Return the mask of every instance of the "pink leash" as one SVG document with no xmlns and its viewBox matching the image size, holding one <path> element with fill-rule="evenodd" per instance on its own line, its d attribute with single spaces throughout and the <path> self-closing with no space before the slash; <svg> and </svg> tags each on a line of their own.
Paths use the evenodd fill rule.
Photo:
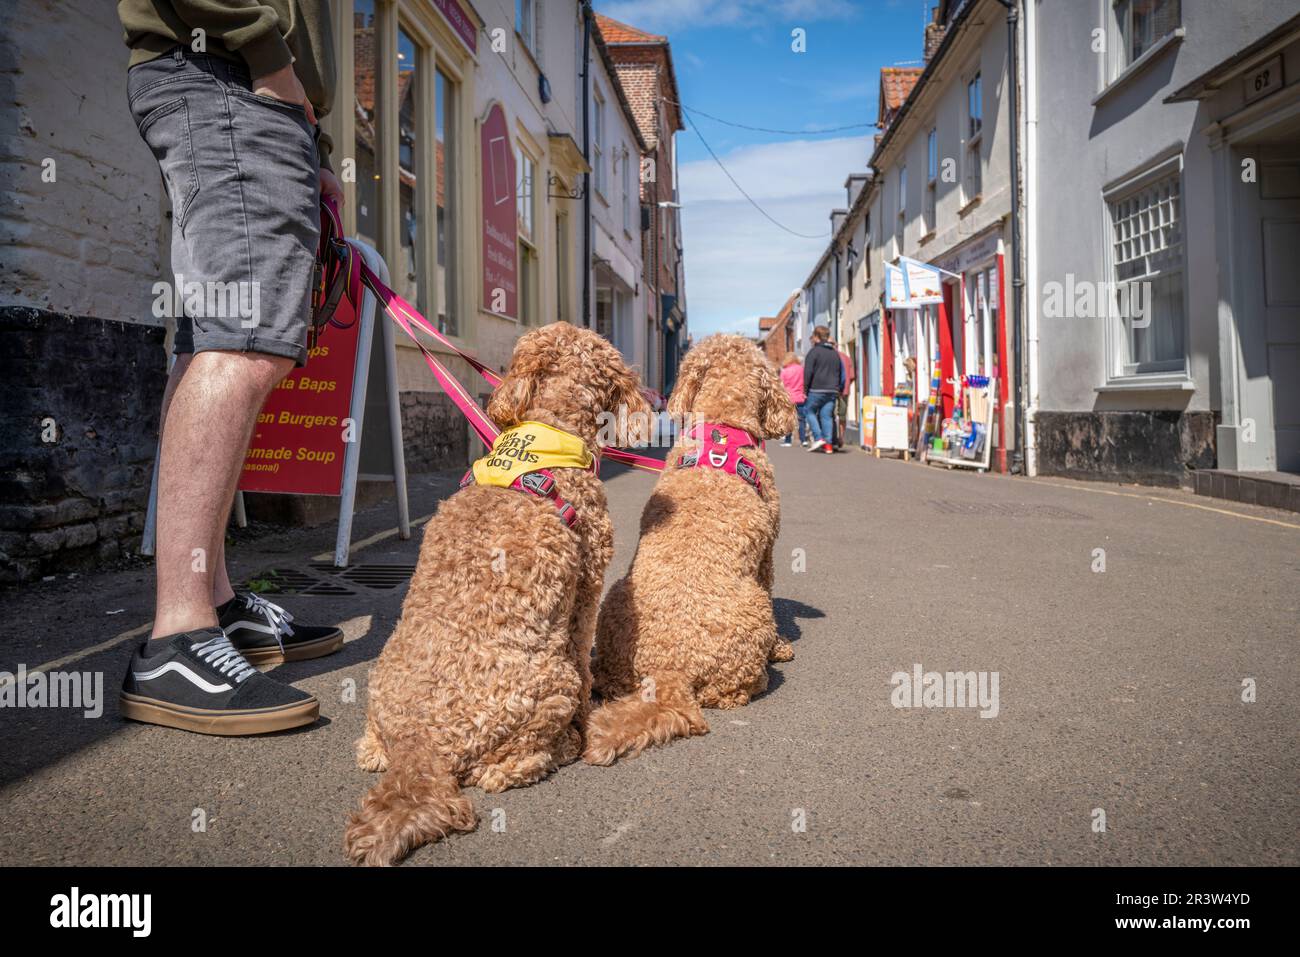
<svg viewBox="0 0 1300 957">
<path fill-rule="evenodd" d="M 362 284 L 371 290 L 386 312 L 418 347 L 435 379 L 465 416 L 478 436 L 486 445 L 491 446 L 500 431 L 460 382 L 416 336 L 413 326 L 424 332 L 470 365 L 494 388 L 501 384 L 502 378 L 486 364 L 458 347 L 406 301 L 383 283 L 365 263 L 349 242 L 342 242 L 346 249 L 346 295 L 356 309 L 360 309 Z M 612 447 L 603 450 L 603 456 L 631 467 L 658 473 L 664 470 L 664 462 Z M 336 236 L 342 236 L 342 227 L 337 208 L 331 199 L 322 199 L 322 205 Z"/>
</svg>

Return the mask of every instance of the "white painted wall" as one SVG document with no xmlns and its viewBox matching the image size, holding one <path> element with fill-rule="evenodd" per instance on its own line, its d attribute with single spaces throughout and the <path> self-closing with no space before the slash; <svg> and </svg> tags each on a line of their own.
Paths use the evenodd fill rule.
<svg viewBox="0 0 1300 957">
<path fill-rule="evenodd" d="M 156 162 L 140 138 L 126 103 L 127 54 L 114 4 L 12 0 L 0 6 L 0 99 L 7 122 L 0 124 L 0 299 L 6 304 L 37 307 L 60 313 L 155 325 L 163 323 L 152 315 L 152 285 L 163 276 L 169 232 L 162 217 L 167 205 Z M 42 181 L 45 160 L 53 160 L 54 182 Z"/>
<path fill-rule="evenodd" d="M 1182 0 L 1183 39 L 1168 46 L 1142 69 L 1098 100 L 1103 87 L 1102 54 L 1093 51 L 1092 31 L 1101 27 L 1108 5 L 1100 1 L 1037 4 L 1037 208 L 1027 212 L 1035 218 L 1037 289 L 1028 289 L 1026 307 L 1038 312 L 1041 409 L 1045 411 L 1218 408 L 1213 396 L 1212 368 L 1218 348 L 1218 264 L 1215 251 L 1214 189 L 1211 156 L 1199 128 L 1197 103 L 1163 103 L 1165 97 L 1296 13 L 1293 5 L 1254 0 Z M 1097 392 L 1107 381 L 1108 366 L 1105 319 L 1049 318 L 1042 315 L 1044 287 L 1073 273 L 1077 280 L 1106 280 L 1109 219 L 1102 197 L 1103 188 L 1169 153 L 1181 155 L 1189 380 L 1195 391 Z"/>
<path fill-rule="evenodd" d="M 622 107 L 618 94 L 618 78 L 611 75 L 597 49 L 593 38 L 590 55 L 593 81 L 591 104 L 594 131 L 597 105 L 603 110 L 604 141 L 600 161 L 604 166 L 605 192 L 596 191 L 597 178 L 593 169 L 592 181 L 593 259 L 602 258 L 612 261 L 609 267 L 593 268 L 593 286 L 610 288 L 616 303 L 614 314 L 618 329 L 614 339 L 626 360 L 640 370 L 644 381 L 648 381 L 647 325 L 641 318 L 646 310 L 647 289 L 644 282 L 640 221 L 640 176 L 641 152 L 633 120 Z"/>
</svg>

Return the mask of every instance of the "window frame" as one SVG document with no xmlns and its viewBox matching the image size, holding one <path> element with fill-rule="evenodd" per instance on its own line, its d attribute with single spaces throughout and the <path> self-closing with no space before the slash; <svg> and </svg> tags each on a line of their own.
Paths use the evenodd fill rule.
<svg viewBox="0 0 1300 957">
<path fill-rule="evenodd" d="M 924 233 L 927 236 L 933 235 L 937 228 L 937 186 L 939 165 L 937 125 L 931 127 L 928 133 L 926 146 L 927 156 L 926 162 L 927 168 L 926 192 L 923 203 Z"/>
<path fill-rule="evenodd" d="M 436 223 L 430 224 L 430 211 L 436 221 L 436 149 L 427 148 L 430 132 L 436 137 L 436 121 L 429 84 L 436 65 L 434 46 L 423 30 L 399 8 L 395 24 L 396 52 L 399 59 L 403 35 L 409 40 L 415 52 L 414 76 L 410 86 L 413 103 L 415 137 L 411 148 L 409 172 L 415 177 L 411 206 L 416 218 L 412 264 L 415 270 L 416 296 L 411 296 L 406 290 L 406 298 L 413 299 L 415 307 L 426 315 L 437 310 L 430 307 L 429 299 L 437 273 Z M 397 164 L 397 203 L 395 211 L 398 244 L 395 253 L 404 249 L 401 239 L 404 228 L 401 197 L 402 141 L 401 103 L 399 98 L 396 102 L 396 122 L 392 125 L 396 148 L 394 156 Z M 405 264 L 404 256 L 390 258 L 385 254 L 386 261 L 399 267 Z M 394 70 L 393 87 L 395 94 L 400 88 L 399 80 L 402 70 Z M 434 189 L 432 203 L 425 209 L 430 182 Z M 405 281 L 399 273 L 396 277 L 405 288 Z"/>
<path fill-rule="evenodd" d="M 1141 0 L 1111 0 L 1109 8 L 1109 33 L 1113 40 L 1109 74 L 1106 78 L 1108 82 L 1115 80 L 1157 48 L 1168 38 L 1177 34 L 1182 28 L 1182 0 L 1154 0 L 1158 4 L 1173 4 L 1176 8 L 1173 24 L 1168 31 L 1158 36 L 1153 33 L 1149 42 L 1134 56 L 1133 41 L 1134 6 Z"/>
<path fill-rule="evenodd" d="M 906 194 L 907 182 L 907 166 L 904 162 L 899 168 L 897 191 L 897 221 L 895 229 L 895 236 L 900 256 L 904 249 L 907 206 L 907 198 Z"/>
<path fill-rule="evenodd" d="M 1141 383 L 1156 386 L 1163 384 L 1178 386 L 1190 381 L 1190 312 L 1187 238 L 1184 200 L 1185 196 L 1183 152 L 1181 146 L 1177 152 L 1154 161 L 1103 188 L 1100 196 L 1104 229 L 1103 256 L 1104 275 L 1108 284 L 1105 316 L 1106 386 Z M 1182 303 L 1182 358 L 1143 363 L 1132 361 L 1131 330 L 1115 309 L 1114 292 L 1119 285 L 1115 253 L 1116 205 L 1168 179 L 1176 180 L 1178 188 L 1178 213 L 1180 257 L 1177 270 Z M 1144 273 L 1142 277 L 1125 280 L 1125 282 L 1149 281 L 1169 274 L 1175 270 L 1163 269 L 1154 274 Z"/>
<path fill-rule="evenodd" d="M 963 152 L 962 184 L 963 206 L 968 205 L 981 198 L 983 185 L 982 164 L 983 118 L 982 70 L 977 67 L 966 82 L 966 93 L 964 115 L 966 135 L 964 139 Z M 978 105 L 978 117 L 972 109 L 972 87 L 975 92 Z"/>
<path fill-rule="evenodd" d="M 534 156 L 517 130 L 514 137 L 517 178 L 516 228 L 518 265 L 517 286 L 518 295 L 517 320 L 523 326 L 537 325 L 540 321 L 541 277 L 541 240 L 536 234 L 538 214 L 536 179 L 541 164 Z M 525 163 L 532 170 L 532 183 L 526 187 L 524 169 Z M 529 230 L 525 232 L 521 208 L 529 212 Z M 531 260 L 531 268 L 526 270 L 526 264 Z"/>
<path fill-rule="evenodd" d="M 477 295 L 466 295 L 472 287 L 473 259 L 462 254 L 473 207 L 464 171 L 470 166 L 467 152 L 476 141 L 466 96 L 474 61 L 462 41 L 438 14 L 410 0 L 377 2 L 365 13 L 373 13 L 373 75 L 375 142 L 373 229 L 376 249 L 392 267 L 396 287 L 402 248 L 402 190 L 398 170 L 401 134 L 397 57 L 399 37 L 403 32 L 417 49 L 416 77 L 411 83 L 417 111 L 417 138 L 424 136 L 423 156 L 416 155 L 415 176 L 424 180 L 424 196 L 415 198 L 417 238 L 424 248 L 415 252 L 425 261 L 421 309 L 432 318 L 445 311 L 446 327 L 441 329 L 448 337 L 471 346 L 476 335 L 478 311 L 487 309 Z M 445 77 L 449 118 L 445 126 L 446 221 L 445 301 L 439 301 L 444 285 L 439 281 L 437 180 L 438 76 Z M 348 26 L 357 12 L 356 4 L 336 8 L 336 45 L 342 63 L 354 62 L 358 38 Z M 355 141 L 357 124 L 353 110 L 337 110 L 323 123 L 338 142 Z M 354 100 L 359 87 L 355 68 L 340 76 L 340 94 Z M 343 184 L 349 201 L 343 212 L 346 230 L 354 230 L 353 202 L 359 192 L 353 183 Z M 428 347 L 442 349 L 433 339 L 417 333 Z"/>
<path fill-rule="evenodd" d="M 515 0 L 515 33 L 523 42 L 525 47 L 535 60 L 539 60 L 537 45 L 539 10 L 537 0 Z"/>
<path fill-rule="evenodd" d="M 608 187 L 605 137 L 606 129 L 605 116 L 606 100 L 600 91 L 599 84 L 592 83 L 593 105 L 592 141 L 593 157 L 593 188 L 597 195 L 608 205 L 606 197 Z"/>
<path fill-rule="evenodd" d="M 622 151 L 621 185 L 622 191 L 622 224 L 624 233 L 627 238 L 632 238 L 632 186 L 631 181 L 632 161 L 632 152 L 625 146 Z"/>
</svg>

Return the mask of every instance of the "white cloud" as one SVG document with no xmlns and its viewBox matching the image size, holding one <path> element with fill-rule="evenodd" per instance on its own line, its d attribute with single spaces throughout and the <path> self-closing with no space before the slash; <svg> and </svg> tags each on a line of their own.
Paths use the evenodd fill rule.
<svg viewBox="0 0 1300 957">
<path fill-rule="evenodd" d="M 795 232 L 821 237 L 810 239 L 796 237 L 769 222 L 738 193 L 711 158 L 684 164 L 679 168 L 689 323 L 696 339 L 718 330 L 757 335 L 757 316 L 775 314 L 793 289 L 801 285 L 829 242 L 829 210 L 845 206 L 844 180 L 850 172 L 864 170 L 868 156 L 869 136 L 746 146 L 719 156 L 741 185 L 774 218 Z"/>
<path fill-rule="evenodd" d="M 820 140 L 797 140 L 741 147 L 724 155 L 715 147 L 728 171 L 754 200 L 795 198 L 841 189 L 849 172 L 865 169 L 871 150 L 870 136 L 829 138 Z M 683 203 L 744 199 L 711 157 L 683 164 L 678 171 Z M 686 132 L 679 135 L 693 137 L 694 133 Z"/>
</svg>

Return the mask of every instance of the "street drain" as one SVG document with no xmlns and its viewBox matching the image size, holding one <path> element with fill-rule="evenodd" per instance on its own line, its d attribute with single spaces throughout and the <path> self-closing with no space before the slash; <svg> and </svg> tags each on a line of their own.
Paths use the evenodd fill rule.
<svg viewBox="0 0 1300 957">
<path fill-rule="evenodd" d="M 348 569 L 342 573 L 341 577 L 349 582 L 380 590 L 390 590 L 401 586 L 409 581 L 415 569 L 415 564 L 362 564 Z"/>
<path fill-rule="evenodd" d="M 958 502 L 943 500 L 932 500 L 927 503 L 944 514 L 1017 518 L 1034 518 L 1080 520 L 1089 520 L 1090 516 L 1054 506 L 1023 503 L 969 502 Z"/>
<path fill-rule="evenodd" d="M 249 577 L 246 586 L 248 590 L 261 595 L 348 596 L 357 594 L 337 581 L 325 580 L 292 568 L 265 570 Z"/>
</svg>

